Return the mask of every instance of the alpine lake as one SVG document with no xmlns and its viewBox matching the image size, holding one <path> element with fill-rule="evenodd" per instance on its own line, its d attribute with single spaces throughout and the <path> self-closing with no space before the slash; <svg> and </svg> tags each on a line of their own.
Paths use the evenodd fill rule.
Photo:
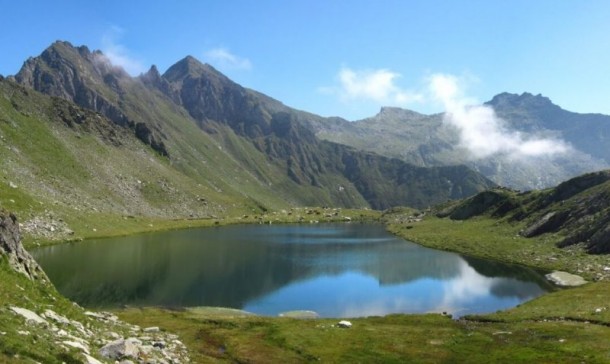
<svg viewBox="0 0 610 364">
<path fill-rule="evenodd" d="M 125 306 L 152 306 L 173 307 L 217 306 L 239 309 L 261 315 L 274 316 L 286 311 L 311 310 L 323 317 L 359 317 L 397 313 L 445 312 L 457 317 L 469 314 L 493 312 L 513 307 L 554 289 L 541 272 L 525 267 L 478 259 L 423 247 L 392 235 L 379 224 L 344 223 L 339 224 L 285 225 L 240 225 L 170 231 L 65 244 L 36 249 L 32 253 L 61 293 L 84 307 L 97 308 L 113 308 Z"/>
</svg>

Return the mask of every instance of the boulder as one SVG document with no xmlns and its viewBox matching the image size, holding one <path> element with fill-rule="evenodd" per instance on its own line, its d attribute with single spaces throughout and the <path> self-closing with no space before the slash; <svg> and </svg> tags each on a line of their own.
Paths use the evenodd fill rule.
<svg viewBox="0 0 610 364">
<path fill-rule="evenodd" d="M 24 308 L 16 307 L 13 306 L 9 308 L 15 313 L 25 318 L 27 324 L 28 323 L 32 322 L 38 324 L 48 325 L 48 322 L 44 319 L 34 312 Z"/>
<path fill-rule="evenodd" d="M 127 358 L 137 358 L 140 352 L 140 348 L 141 342 L 134 338 L 130 338 L 126 339 L 121 339 L 111 342 L 100 349 L 99 353 L 102 357 L 110 359 L 119 360 Z"/>
<path fill-rule="evenodd" d="M 544 276 L 548 279 L 548 280 L 559 286 L 568 287 L 578 286 L 588 283 L 580 276 L 560 271 L 555 271 Z"/>
<path fill-rule="evenodd" d="M 58 314 L 52 310 L 48 309 L 46 309 L 44 313 L 41 315 L 56 322 L 64 325 L 68 325 L 70 324 L 70 320 L 65 317 Z"/>
<path fill-rule="evenodd" d="M 352 323 L 350 321 L 342 320 L 337 325 L 338 327 L 343 328 L 350 328 L 352 327 Z"/>
<path fill-rule="evenodd" d="M 83 354 L 84 358 L 85 358 L 84 363 L 87 364 L 103 364 L 103 363 L 95 358 L 90 356 L 91 355 Z"/>
</svg>

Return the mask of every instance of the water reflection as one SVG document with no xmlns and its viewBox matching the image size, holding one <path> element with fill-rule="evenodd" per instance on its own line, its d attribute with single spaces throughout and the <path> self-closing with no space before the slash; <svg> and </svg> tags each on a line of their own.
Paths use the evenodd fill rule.
<svg viewBox="0 0 610 364">
<path fill-rule="evenodd" d="M 34 254 L 60 292 L 84 306 L 105 307 L 125 304 L 132 305 L 197 306 L 203 305 L 241 308 L 258 313 L 274 315 L 279 312 L 297 309 L 315 310 L 324 316 L 344 317 L 374 315 L 401 312 L 445 311 L 454 313 L 487 312 L 512 306 L 541 294 L 549 288 L 538 273 L 523 268 L 461 257 L 455 254 L 427 249 L 390 235 L 380 225 L 342 224 L 332 225 L 237 226 L 219 228 L 177 231 L 58 246 L 35 250 Z"/>
</svg>

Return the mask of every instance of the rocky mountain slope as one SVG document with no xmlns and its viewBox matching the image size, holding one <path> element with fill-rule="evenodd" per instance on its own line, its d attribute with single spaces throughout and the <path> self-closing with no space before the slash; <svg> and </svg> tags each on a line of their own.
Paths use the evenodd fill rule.
<svg viewBox="0 0 610 364">
<path fill-rule="evenodd" d="M 459 220 L 468 219 L 481 215 L 488 215 L 510 223 L 525 222 L 525 228 L 519 233 L 526 238 L 548 234 L 558 240 L 558 247 L 566 247 L 574 245 L 582 245 L 588 253 L 601 254 L 610 253 L 610 171 L 607 170 L 583 175 L 564 182 L 553 188 L 545 190 L 519 193 L 508 189 L 499 189 L 483 192 L 440 212 L 440 216 Z"/>
<path fill-rule="evenodd" d="M 574 148 L 567 154 L 543 158 L 518 159 L 508 155 L 493 155 L 483 158 L 472 158 L 460 145 L 459 131 L 453 126 L 443 121 L 445 114 L 426 115 L 398 108 L 383 108 L 376 116 L 355 122 L 349 122 L 340 119 L 314 124 L 317 137 L 393 157 L 421 166 L 436 166 L 465 164 L 501 185 L 522 189 L 545 188 L 581 174 L 610 167 L 610 138 L 610 116 L 598 114 L 581 114 L 565 111 L 545 97 L 526 93 L 519 95 L 504 93 L 496 96 L 484 105 L 492 107 L 498 117 L 502 119 L 507 129 L 524 134 L 564 140 Z M 382 138 L 385 143 L 377 143 Z"/>
<path fill-rule="evenodd" d="M 49 229 L 63 229 L 69 235 L 73 222 L 65 211 L 76 209 L 105 216 L 212 217 L 232 211 L 240 213 L 302 205 L 384 208 L 395 205 L 425 206 L 450 199 L 462 198 L 490 187 L 493 183 L 464 166 L 421 168 L 397 160 L 318 139 L 309 126 L 323 118 L 292 109 L 269 97 L 236 84 L 210 66 L 187 56 L 161 75 L 155 67 L 139 77 L 130 77 L 121 69 L 112 65 L 101 52 L 57 41 L 39 56 L 27 60 L 18 74 L 0 82 L 0 127 L 2 160 L 0 204 L 31 217 L 24 225 L 39 219 Z"/>
</svg>

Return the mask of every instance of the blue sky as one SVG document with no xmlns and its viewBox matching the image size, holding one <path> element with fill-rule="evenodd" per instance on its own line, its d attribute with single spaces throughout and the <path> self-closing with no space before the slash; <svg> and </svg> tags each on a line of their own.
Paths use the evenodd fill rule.
<svg viewBox="0 0 610 364">
<path fill-rule="evenodd" d="M 443 111 L 443 104 L 430 95 L 430 78 L 440 74 L 458 79 L 460 95 L 474 102 L 485 102 L 501 91 L 542 93 L 564 108 L 572 111 L 610 113 L 610 1 L 537 0 L 533 1 L 442 1 L 438 0 L 416 1 L 399 0 L 362 1 L 358 0 L 258 1 L 27 1 L 0 0 L 3 15 L 0 24 L 0 75 L 15 74 L 28 57 L 38 55 L 55 40 L 66 40 L 75 45 L 86 45 L 91 49 L 101 49 L 135 76 L 155 63 L 162 72 L 188 54 L 214 66 L 241 85 L 258 90 L 291 106 L 326 116 L 340 116 L 353 120 L 374 115 L 384 105 L 398 106 L 426 113 Z"/>
</svg>

